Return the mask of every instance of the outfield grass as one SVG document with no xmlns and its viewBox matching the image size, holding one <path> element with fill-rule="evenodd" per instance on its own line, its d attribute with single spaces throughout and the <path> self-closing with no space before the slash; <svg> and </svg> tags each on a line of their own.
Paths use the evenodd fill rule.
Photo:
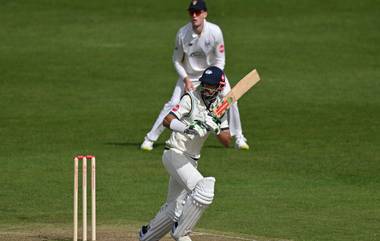
<svg viewBox="0 0 380 241">
<path fill-rule="evenodd" d="M 245 133 L 253 150 L 246 152 L 221 148 L 214 139 L 208 140 L 199 167 L 205 175 L 214 175 L 217 180 L 215 204 L 205 213 L 199 228 L 267 237 L 309 241 L 342 240 L 380 240 L 380 111 L 380 31 L 380 3 L 371 0 L 299 1 L 246 1 L 209 0 L 209 20 L 220 25 L 224 31 L 227 55 L 226 73 L 233 84 L 253 67 L 259 68 L 263 81 L 239 103 Z M 164 199 L 168 179 L 160 161 L 166 132 L 152 153 L 141 152 L 138 147 L 162 106 L 169 97 L 177 77 L 170 61 L 176 30 L 187 21 L 187 1 L 94 1 L 3 0 L 0 4 L 0 203 L 0 226 L 19 226 L 36 223 L 68 224 L 72 223 L 72 156 L 77 153 L 94 153 L 98 160 L 98 220 L 100 224 L 143 223 L 150 219 Z"/>
</svg>

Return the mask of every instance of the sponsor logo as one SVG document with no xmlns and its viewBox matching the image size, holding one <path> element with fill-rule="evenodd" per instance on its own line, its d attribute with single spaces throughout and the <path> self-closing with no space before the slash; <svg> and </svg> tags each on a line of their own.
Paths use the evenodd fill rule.
<svg viewBox="0 0 380 241">
<path fill-rule="evenodd" d="M 190 57 L 203 57 L 206 55 L 204 53 L 199 51 L 200 52 L 194 52 L 190 54 Z"/>
<path fill-rule="evenodd" d="M 222 43 L 218 48 L 219 52 L 222 53 L 225 51 L 224 45 Z"/>
<path fill-rule="evenodd" d="M 174 112 L 178 110 L 179 108 L 179 104 L 178 104 L 172 108 L 173 113 Z"/>
</svg>

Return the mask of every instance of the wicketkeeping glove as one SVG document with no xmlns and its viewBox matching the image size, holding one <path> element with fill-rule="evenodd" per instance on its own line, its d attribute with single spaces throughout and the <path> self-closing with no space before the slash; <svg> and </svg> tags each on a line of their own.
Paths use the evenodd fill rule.
<svg viewBox="0 0 380 241">
<path fill-rule="evenodd" d="M 199 120 L 195 120 L 193 123 L 188 126 L 189 127 L 185 129 L 184 132 L 186 134 L 202 137 L 206 136 L 207 134 L 207 129 L 206 129 L 204 124 L 200 121 Z"/>
<path fill-rule="evenodd" d="M 208 114 L 204 123 L 205 126 L 208 131 L 211 131 L 217 135 L 219 135 L 221 131 L 221 127 L 220 126 L 221 122 L 218 118 L 214 117 L 210 114 Z"/>
</svg>

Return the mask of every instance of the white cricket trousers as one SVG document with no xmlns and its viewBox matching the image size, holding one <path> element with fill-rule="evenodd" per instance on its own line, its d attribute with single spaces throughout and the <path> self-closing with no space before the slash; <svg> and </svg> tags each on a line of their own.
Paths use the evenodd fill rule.
<svg viewBox="0 0 380 241">
<path fill-rule="evenodd" d="M 170 101 L 165 104 L 158 117 L 154 123 L 152 128 L 147 134 L 148 139 L 152 141 L 156 141 L 164 130 L 165 128 L 162 123 L 164 119 L 169 113 L 175 105 L 179 103 L 181 97 L 184 93 L 184 83 L 182 79 L 178 79 L 171 98 Z M 237 102 L 230 107 L 228 114 L 229 125 L 230 131 L 232 136 L 234 136 L 238 139 L 243 138 L 241 121 L 240 118 L 240 114 L 238 108 Z M 227 78 L 226 79 L 226 84 L 222 93 L 225 96 L 232 89 Z M 192 80 L 194 87 L 198 86 L 200 82 Z"/>
<path fill-rule="evenodd" d="M 168 212 L 173 213 L 176 217 L 180 217 L 182 212 L 183 206 L 186 200 L 187 195 L 193 190 L 198 182 L 203 179 L 203 175 L 197 170 L 197 162 L 191 158 L 184 155 L 174 150 L 170 149 L 171 150 L 165 150 L 163 154 L 162 161 L 166 169 L 170 176 L 166 203 L 167 203 Z"/>
</svg>

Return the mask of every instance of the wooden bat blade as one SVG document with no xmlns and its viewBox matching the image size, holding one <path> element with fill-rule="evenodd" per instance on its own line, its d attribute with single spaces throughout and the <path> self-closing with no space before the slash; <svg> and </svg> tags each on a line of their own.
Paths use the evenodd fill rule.
<svg viewBox="0 0 380 241">
<path fill-rule="evenodd" d="M 224 97 L 222 102 L 213 110 L 213 114 L 217 117 L 219 118 L 220 117 L 228 110 L 231 105 L 239 99 L 250 89 L 256 84 L 260 81 L 260 77 L 256 69 L 254 69 L 238 82 L 225 97 Z"/>
<path fill-rule="evenodd" d="M 234 86 L 230 92 L 231 94 L 231 91 L 234 98 L 234 101 L 237 101 L 242 96 L 259 81 L 260 81 L 260 78 L 256 69 L 254 69 L 249 73 Z"/>
</svg>

